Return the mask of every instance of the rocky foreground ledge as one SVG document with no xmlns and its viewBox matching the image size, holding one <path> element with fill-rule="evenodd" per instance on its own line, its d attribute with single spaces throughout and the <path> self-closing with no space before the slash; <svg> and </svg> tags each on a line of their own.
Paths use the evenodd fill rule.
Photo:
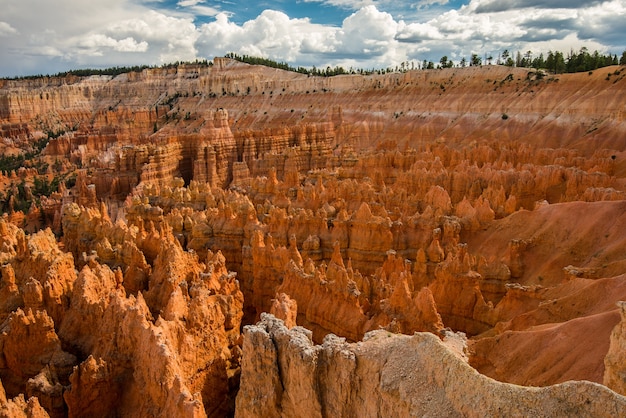
<svg viewBox="0 0 626 418">
<path fill-rule="evenodd" d="M 314 345 L 310 331 L 301 327 L 287 328 L 282 321 L 269 314 L 263 314 L 258 324 L 245 327 L 241 385 L 236 404 L 236 417 L 245 417 L 400 416 L 452 417 L 521 416 L 534 417 L 577 416 L 610 417 L 626 416 L 626 398 L 598 384 L 584 381 L 568 382 L 546 387 L 526 387 L 499 382 L 482 375 L 472 368 L 451 347 L 431 333 L 416 333 L 412 336 L 396 334 L 383 330 L 369 332 L 362 342 L 348 344 L 343 338 L 329 334 L 321 345 Z"/>
</svg>

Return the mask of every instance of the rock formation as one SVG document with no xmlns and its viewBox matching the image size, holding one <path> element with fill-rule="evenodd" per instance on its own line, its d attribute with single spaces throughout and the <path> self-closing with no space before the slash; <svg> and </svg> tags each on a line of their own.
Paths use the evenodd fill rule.
<svg viewBox="0 0 626 418">
<path fill-rule="evenodd" d="M 237 401 L 236 416 L 247 417 L 354 415 L 363 416 L 474 416 L 620 416 L 626 413 L 626 399 L 598 384 L 587 382 L 571 382 L 540 388 L 523 387 L 495 381 L 479 374 L 460 358 L 437 337 L 428 333 L 417 333 L 411 336 L 394 334 L 387 331 L 373 331 L 367 334 L 362 342 L 349 344 L 343 339 L 330 334 L 320 346 L 312 344 L 310 331 L 300 327 L 289 329 L 279 320 L 265 313 L 259 324 L 245 327 L 241 386 Z"/>
<path fill-rule="evenodd" d="M 624 350 L 626 325 L 626 303 L 621 300 L 618 304 L 620 309 L 621 319 L 619 324 L 615 326 L 611 334 L 610 346 L 607 354 L 605 358 L 605 363 L 604 384 L 618 393 L 626 396 L 626 377 L 625 356 L 626 350 Z"/>
<path fill-rule="evenodd" d="M 537 76 L 529 69 L 491 66 L 330 77 L 315 77 L 218 58 L 211 65 L 185 64 L 110 77 L 49 77 L 25 80 L 3 80 L 0 86 L 0 206 L 0 369 L 2 414 L 20 416 L 227 416 L 314 416 L 342 412 L 346 415 L 480 415 L 577 414 L 612 416 L 623 414 L 624 399 L 601 385 L 623 394 L 623 307 L 615 304 L 626 299 L 626 207 L 625 80 L 596 73 Z"/>
<path fill-rule="evenodd" d="M 6 394 L 3 387 L 0 384 L 0 416 L 8 418 L 49 418 L 50 416 L 42 406 L 40 405 L 37 397 L 32 397 L 26 400 L 22 394 L 13 399 L 7 399 Z"/>
<path fill-rule="evenodd" d="M 174 416 L 221 416 L 232 410 L 234 396 L 231 391 L 237 378 L 240 349 L 238 343 L 243 299 L 233 273 L 228 273 L 222 254 L 208 254 L 204 263 L 199 262 L 196 255 L 183 250 L 169 230 L 161 231 L 160 245 L 152 266 L 146 264 L 145 258 L 133 240 L 133 233 L 120 224 L 114 225 L 101 211 L 69 205 L 67 209 L 64 245 L 76 252 L 83 249 L 72 237 L 85 236 L 83 244 L 95 249 L 83 258 L 80 274 L 75 273 L 72 253 L 60 252 L 49 229 L 26 238 L 19 229 L 6 228 L 5 242 L 15 242 L 14 256 L 3 269 L 3 291 L 13 302 L 5 308 L 0 344 L 2 355 L 0 374 L 7 394 L 13 397 L 25 392 L 40 402 L 29 407 L 43 406 L 51 416 L 86 416 L 106 413 L 145 416 L 164 413 Z M 130 289 L 123 287 L 127 276 L 132 285 Z M 144 281 L 136 280 L 137 274 L 143 274 Z M 109 255 L 119 248 L 116 258 Z"/>
</svg>

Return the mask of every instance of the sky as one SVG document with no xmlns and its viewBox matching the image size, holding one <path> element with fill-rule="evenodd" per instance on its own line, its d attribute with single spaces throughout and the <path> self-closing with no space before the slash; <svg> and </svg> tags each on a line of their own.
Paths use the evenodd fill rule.
<svg viewBox="0 0 626 418">
<path fill-rule="evenodd" d="M 408 1 L 386 0 L 259 0 L 252 1 L 210 0 L 0 0 L 0 77 L 51 74 L 71 69 L 162 64 L 223 56 L 228 52 L 264 57 L 298 66 L 335 67 L 373 69 L 394 67 L 403 62 L 439 61 L 444 54 L 455 63 L 474 54 L 497 57 L 503 50 L 531 52 L 534 56 L 556 50 L 566 53 L 583 47 L 620 56 L 626 47 L 626 0 L 426 0 Z"/>
</svg>

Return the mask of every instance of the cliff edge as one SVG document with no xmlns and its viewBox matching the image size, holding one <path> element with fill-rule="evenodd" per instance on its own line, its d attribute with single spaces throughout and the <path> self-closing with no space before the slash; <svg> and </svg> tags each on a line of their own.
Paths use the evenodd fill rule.
<svg viewBox="0 0 626 418">
<path fill-rule="evenodd" d="M 498 382 L 479 374 L 437 337 L 429 333 L 416 333 L 412 336 L 395 334 L 382 330 L 369 332 L 362 342 L 349 344 L 334 335 L 329 335 L 321 345 L 313 345 L 309 331 L 302 328 L 287 329 L 281 321 L 265 313 L 258 324 L 245 327 L 241 386 L 236 402 L 236 417 L 404 416 L 424 416 L 439 417 L 532 416 L 536 417 L 575 416 L 612 417 L 626 415 L 626 397 L 617 394 L 598 384 L 587 382 L 569 382 L 541 388 L 525 387 Z"/>
</svg>

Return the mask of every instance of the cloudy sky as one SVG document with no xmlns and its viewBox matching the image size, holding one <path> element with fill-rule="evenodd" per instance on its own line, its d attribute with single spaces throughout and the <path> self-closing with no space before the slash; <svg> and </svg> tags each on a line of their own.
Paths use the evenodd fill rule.
<svg viewBox="0 0 626 418">
<path fill-rule="evenodd" d="M 554 49 L 566 52 L 586 46 L 589 50 L 620 55 L 626 48 L 626 0 L 426 0 L 408 1 L 386 0 L 260 0 L 252 1 L 210 0 L 0 0 L 0 77 L 39 74 L 51 74 L 69 69 L 137 65 L 151 65 L 221 56 L 228 52 L 267 57 L 294 65 L 322 67 L 340 65 L 346 68 L 384 68 L 408 61 L 420 62 L 425 59 L 437 62 L 444 55 L 456 62 L 473 54 L 498 56 L 503 50 L 539 53 Z"/>
</svg>

